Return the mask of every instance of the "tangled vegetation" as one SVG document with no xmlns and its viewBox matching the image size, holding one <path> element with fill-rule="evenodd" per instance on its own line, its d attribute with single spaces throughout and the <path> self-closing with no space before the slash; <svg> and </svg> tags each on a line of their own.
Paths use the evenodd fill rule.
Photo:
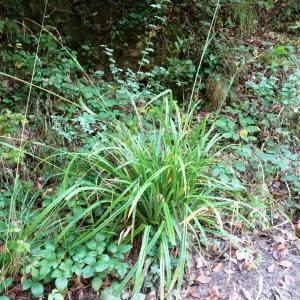
<svg viewBox="0 0 300 300">
<path fill-rule="evenodd" d="M 11 1 L 0 1 L 0 233 L 0 300 L 11 299 L 19 295 L 55 300 L 66 299 L 79 291 L 92 291 L 102 299 L 144 299 L 144 295 L 154 290 L 158 299 L 179 299 L 192 253 L 208 250 L 212 240 L 227 239 L 237 249 L 243 247 L 238 236 L 256 228 L 265 228 L 276 223 L 278 213 L 291 222 L 299 216 L 300 172 L 300 74 L 299 61 L 300 5 L 295 1 L 250 0 L 160 1 L 83 1 Z"/>
</svg>

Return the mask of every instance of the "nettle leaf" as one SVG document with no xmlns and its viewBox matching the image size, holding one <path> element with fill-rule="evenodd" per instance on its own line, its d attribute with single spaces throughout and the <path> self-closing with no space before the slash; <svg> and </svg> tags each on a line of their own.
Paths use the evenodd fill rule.
<svg viewBox="0 0 300 300">
<path fill-rule="evenodd" d="M 95 271 L 98 272 L 102 272 L 106 270 L 108 268 L 110 259 L 108 255 L 101 255 L 100 261 L 99 259 L 95 265 Z"/>
<path fill-rule="evenodd" d="M 114 254 L 118 252 L 118 248 L 119 248 L 117 244 L 113 243 L 110 243 L 107 248 L 109 252 L 112 252 L 110 253 Z"/>
<path fill-rule="evenodd" d="M 118 252 L 114 254 L 113 257 L 118 258 L 121 260 L 125 259 L 124 258 L 124 254 L 123 254 L 119 252 Z"/>
<path fill-rule="evenodd" d="M 96 250 L 97 246 L 97 242 L 95 240 L 91 240 L 87 242 L 86 246 L 91 250 Z"/>
<path fill-rule="evenodd" d="M 46 241 L 45 244 L 45 248 L 47 252 L 48 253 L 53 254 L 55 251 L 55 247 L 53 243 L 49 241 Z"/>
<path fill-rule="evenodd" d="M 55 269 L 52 274 L 52 278 L 54 278 L 63 277 L 63 274 L 61 270 L 57 269 Z"/>
<path fill-rule="evenodd" d="M 53 293 L 55 294 L 51 294 L 48 296 L 48 300 L 64 300 L 64 296 L 59 293 Z"/>
<path fill-rule="evenodd" d="M 119 246 L 119 250 L 118 251 L 124 254 L 129 252 L 131 250 L 132 246 L 133 245 L 127 244 L 129 245 L 123 244 Z"/>
<path fill-rule="evenodd" d="M 56 286 L 58 290 L 65 290 L 63 289 L 67 288 L 68 283 L 68 279 L 65 277 L 60 277 L 56 278 L 55 282 L 55 286 Z"/>
<path fill-rule="evenodd" d="M 59 268 L 61 268 L 59 269 L 67 272 L 72 268 L 73 262 L 71 259 L 66 259 L 65 261 L 61 263 Z"/>
<path fill-rule="evenodd" d="M 85 264 L 83 263 L 76 263 L 72 268 L 72 272 L 74 272 L 77 276 L 81 276 L 83 268 Z"/>
<path fill-rule="evenodd" d="M 11 278 L 6 278 L 1 282 L 0 283 L 0 293 L 2 292 L 7 288 L 12 285 L 13 281 L 13 279 Z"/>
<path fill-rule="evenodd" d="M 96 257 L 97 256 L 97 252 L 93 250 L 94 251 L 89 251 L 87 254 L 87 256 L 92 257 Z"/>
<path fill-rule="evenodd" d="M 96 238 L 94 239 L 98 242 L 102 242 L 105 241 L 107 237 L 106 234 L 102 233 L 97 233 L 94 238 Z"/>
<path fill-rule="evenodd" d="M 89 278 L 93 276 L 95 271 L 93 266 L 89 265 L 85 267 L 84 267 L 82 271 L 83 277 L 84 278 Z"/>
<path fill-rule="evenodd" d="M 32 267 L 31 269 L 31 273 L 30 271 L 32 277 L 38 277 L 38 269 L 34 267 Z"/>
<path fill-rule="evenodd" d="M 92 283 L 92 288 L 96 291 L 97 291 L 101 288 L 103 280 L 102 279 L 100 276 L 97 276 L 93 278 Z"/>
<path fill-rule="evenodd" d="M 85 257 L 86 255 L 86 248 L 84 247 L 80 247 L 77 251 L 76 255 L 72 258 L 76 261 L 77 261 Z"/>
<path fill-rule="evenodd" d="M 45 260 L 43 260 L 41 261 L 40 276 L 44 277 L 45 276 L 50 272 L 51 268 L 49 262 Z"/>
<path fill-rule="evenodd" d="M 89 265 L 91 265 L 95 263 L 96 261 L 96 260 L 95 256 L 87 256 L 84 260 L 85 263 Z"/>
<path fill-rule="evenodd" d="M 96 250 L 98 254 L 102 254 L 104 252 L 106 245 L 106 243 L 104 242 L 99 242 L 97 245 L 97 249 Z"/>
<path fill-rule="evenodd" d="M 235 162 L 235 167 L 237 170 L 241 172 L 245 172 L 246 171 L 246 167 L 244 163 L 242 161 L 239 161 Z"/>
<path fill-rule="evenodd" d="M 32 286 L 33 281 L 31 279 L 27 279 L 22 282 L 22 287 L 23 291 L 27 290 L 28 289 Z"/>
<path fill-rule="evenodd" d="M 42 296 L 44 291 L 44 289 L 43 285 L 39 282 L 34 282 L 31 286 L 31 291 L 33 295 L 33 296 L 38 297 Z"/>
<path fill-rule="evenodd" d="M 120 277 L 124 277 L 126 275 L 128 267 L 128 264 L 121 262 L 116 262 L 115 265 L 115 267 Z"/>
</svg>

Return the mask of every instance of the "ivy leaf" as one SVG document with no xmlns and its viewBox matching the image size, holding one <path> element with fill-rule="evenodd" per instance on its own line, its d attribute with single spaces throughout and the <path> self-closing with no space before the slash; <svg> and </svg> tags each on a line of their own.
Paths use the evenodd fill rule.
<svg viewBox="0 0 300 300">
<path fill-rule="evenodd" d="M 67 287 L 68 283 L 68 279 L 65 277 L 59 277 L 57 278 L 56 278 L 55 282 L 55 286 L 56 286 L 58 290 L 63 290 Z"/>
<path fill-rule="evenodd" d="M 39 297 L 43 295 L 44 289 L 43 285 L 39 282 L 34 282 L 31 286 L 31 291 L 34 297 Z"/>
<path fill-rule="evenodd" d="M 99 276 L 97 276 L 93 278 L 92 283 L 92 288 L 96 291 L 97 291 L 101 288 L 102 284 L 102 278 Z"/>
</svg>

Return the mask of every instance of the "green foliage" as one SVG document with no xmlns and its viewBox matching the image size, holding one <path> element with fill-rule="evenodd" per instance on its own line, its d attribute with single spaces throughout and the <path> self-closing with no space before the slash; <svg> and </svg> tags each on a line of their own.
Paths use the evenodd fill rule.
<svg viewBox="0 0 300 300">
<path fill-rule="evenodd" d="M 240 31 L 243 33 L 249 33 L 254 29 L 256 25 L 257 19 L 255 4 L 256 1 L 250 0 L 235 0 L 233 1 L 232 1 L 234 5 L 234 18 L 236 22 L 239 26 Z"/>
<path fill-rule="evenodd" d="M 88 6 L 81 1 L 52 1 L 47 8 L 46 25 L 42 29 L 36 22 L 35 5 L 11 0 L 0 13 L 1 64 L 0 103 L 1 107 L 0 124 L 0 232 L 1 294 L 6 293 L 21 276 L 22 288 L 34 297 L 42 297 L 50 291 L 48 299 L 63 300 L 74 279 L 88 284 L 105 299 L 116 299 L 127 286 L 133 289 L 133 299 L 142 299 L 141 288 L 158 288 L 162 300 L 181 287 L 191 245 L 195 239 L 200 247 L 207 244 L 207 235 L 233 238 L 226 229 L 237 224 L 247 229 L 267 225 L 273 204 L 268 187 L 274 179 L 283 181 L 288 191 L 288 208 L 297 209 L 300 190 L 298 145 L 299 139 L 300 74 L 296 48 L 277 35 L 278 41 L 264 41 L 262 47 L 270 47 L 263 53 L 256 54 L 256 40 L 239 41 L 245 37 L 232 30 L 237 24 L 241 33 L 252 33 L 261 15 L 276 8 L 273 1 L 250 1 L 240 0 L 220 1 L 217 20 L 211 24 L 217 1 L 184 1 L 134 2 L 109 0 L 106 5 L 91 0 Z M 186 101 L 195 80 L 197 99 L 204 98 L 205 78 L 226 82 L 239 68 L 244 67 L 257 56 L 242 93 L 230 94 L 230 104 L 205 118 L 197 105 Z M 208 38 L 209 52 L 202 58 L 202 49 L 210 27 L 213 33 Z M 180 108 L 168 88 L 173 88 L 178 101 L 189 107 Z M 298 31 L 298 22 L 289 22 L 289 32 Z M 105 291 L 101 290 L 107 277 L 113 283 Z M 195 79 L 196 67 L 203 58 L 203 66 Z M 290 17 L 296 6 L 292 2 L 286 15 Z M 10 20 L 21 16 L 23 24 Z M 132 246 L 135 252 L 127 258 Z M 60 33 L 51 25 L 57 25 Z"/>
<path fill-rule="evenodd" d="M 120 244 L 109 242 L 109 235 L 102 233 L 97 233 L 91 240 L 71 250 L 67 244 L 64 248 L 58 247 L 51 241 L 46 241 L 43 247 L 38 246 L 31 249 L 31 261 L 23 269 L 23 273 L 26 279 L 22 281 L 23 290 L 31 289 L 33 296 L 37 297 L 43 295 L 43 286 L 54 280 L 55 288 L 52 292 L 53 299 L 59 298 L 66 289 L 70 280 L 75 276 L 86 278 L 92 278 L 92 287 L 96 292 L 101 288 L 102 282 L 108 275 L 112 275 L 116 278 L 122 279 L 127 272 L 128 266 L 124 261 L 124 256 L 130 249 L 131 245 Z"/>
</svg>

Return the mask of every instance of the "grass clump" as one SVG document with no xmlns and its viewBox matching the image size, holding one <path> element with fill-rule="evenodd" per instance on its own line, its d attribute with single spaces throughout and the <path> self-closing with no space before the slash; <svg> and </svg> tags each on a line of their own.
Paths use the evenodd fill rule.
<svg viewBox="0 0 300 300">
<path fill-rule="evenodd" d="M 159 261 L 160 269 L 160 298 L 164 299 L 167 295 L 173 292 L 175 284 L 179 293 L 188 256 L 188 251 L 193 243 L 191 237 L 196 237 L 196 242 L 201 247 L 199 240 L 205 241 L 207 232 L 212 232 L 218 235 L 229 235 L 224 228 L 223 217 L 229 215 L 237 215 L 237 205 L 252 210 L 251 206 L 241 202 L 243 187 L 220 182 L 211 176 L 212 166 L 217 163 L 215 155 L 220 154 L 217 143 L 223 137 L 219 134 L 215 134 L 213 126 L 208 128 L 205 118 L 196 125 L 194 121 L 196 105 L 192 107 L 186 112 L 181 111 L 175 102 L 169 98 L 165 98 L 161 107 L 146 107 L 147 115 L 147 122 L 142 122 L 135 128 L 131 128 L 117 121 L 111 129 L 113 133 L 106 136 L 102 144 L 98 149 L 83 155 L 85 159 L 90 161 L 92 166 L 98 166 L 100 171 L 96 177 L 97 185 L 112 191 L 110 203 L 106 203 L 104 215 L 74 241 L 74 247 L 85 242 L 100 231 L 109 228 L 124 242 L 130 241 L 139 248 L 136 263 L 115 292 L 120 293 L 126 284 L 133 278 L 133 290 L 136 297 L 141 289 L 148 269 L 152 262 Z M 178 255 L 174 255 L 174 249 L 179 249 Z M 172 262 L 175 257 L 177 261 L 177 267 Z M 137 113 L 139 121 L 142 115 Z M 61 236 L 67 232 L 67 227 Z"/>
<path fill-rule="evenodd" d="M 218 144 L 222 136 L 214 131 L 214 126 L 208 126 L 206 118 L 195 122 L 197 104 L 191 105 L 187 111 L 182 111 L 165 91 L 161 107 L 152 105 L 155 99 L 143 108 L 143 117 L 136 106 L 138 125 L 132 128 L 115 118 L 97 146 L 89 152 L 63 153 L 63 157 L 71 156 L 70 162 L 65 168 L 61 187 L 51 201 L 38 209 L 40 197 L 29 198 L 22 211 L 31 222 L 23 221 L 17 233 L 7 235 L 6 242 L 7 269 L 11 269 L 13 264 L 14 248 L 9 246 L 13 243 L 25 243 L 27 248 L 21 253 L 20 261 L 27 265 L 29 252 L 49 240 L 53 245 L 53 249 L 65 249 L 63 255 L 56 264 L 58 270 L 65 260 L 72 260 L 72 253 L 86 247 L 100 234 L 105 234 L 107 244 L 118 241 L 116 248 L 129 244 L 133 245 L 132 253 L 136 253 L 136 259 L 132 258 L 132 268 L 127 274 L 122 271 L 122 276 L 118 275 L 120 284 L 113 289 L 116 295 L 120 294 L 129 283 L 133 286 L 133 298 L 137 298 L 145 280 L 147 271 L 153 263 L 159 264 L 160 298 L 165 299 L 175 292 L 179 295 L 185 269 L 192 246 L 201 247 L 206 241 L 207 232 L 219 236 L 230 237 L 230 231 L 226 229 L 233 225 L 234 219 L 250 221 L 245 218 L 246 214 L 256 217 L 260 215 L 257 208 L 245 202 L 243 196 L 243 186 L 221 181 L 213 177 L 213 168 L 218 162 L 222 149 Z M 121 262 L 114 262 L 120 256 L 111 258 L 111 263 L 104 273 L 97 271 L 97 259 L 91 266 L 90 261 L 84 263 L 76 272 L 76 276 L 100 282 L 115 270 L 120 273 L 119 267 Z M 56 271 L 53 266 L 45 276 L 27 274 L 26 268 L 23 268 L 24 275 L 31 283 L 44 281 Z M 65 290 L 72 273 L 68 274 L 61 281 Z M 33 213 L 29 207 L 35 207 Z M 102 252 L 99 257 L 100 262 L 102 258 Z M 89 270 L 88 276 L 85 269 Z M 56 286 L 61 287 L 60 282 Z"/>
</svg>

